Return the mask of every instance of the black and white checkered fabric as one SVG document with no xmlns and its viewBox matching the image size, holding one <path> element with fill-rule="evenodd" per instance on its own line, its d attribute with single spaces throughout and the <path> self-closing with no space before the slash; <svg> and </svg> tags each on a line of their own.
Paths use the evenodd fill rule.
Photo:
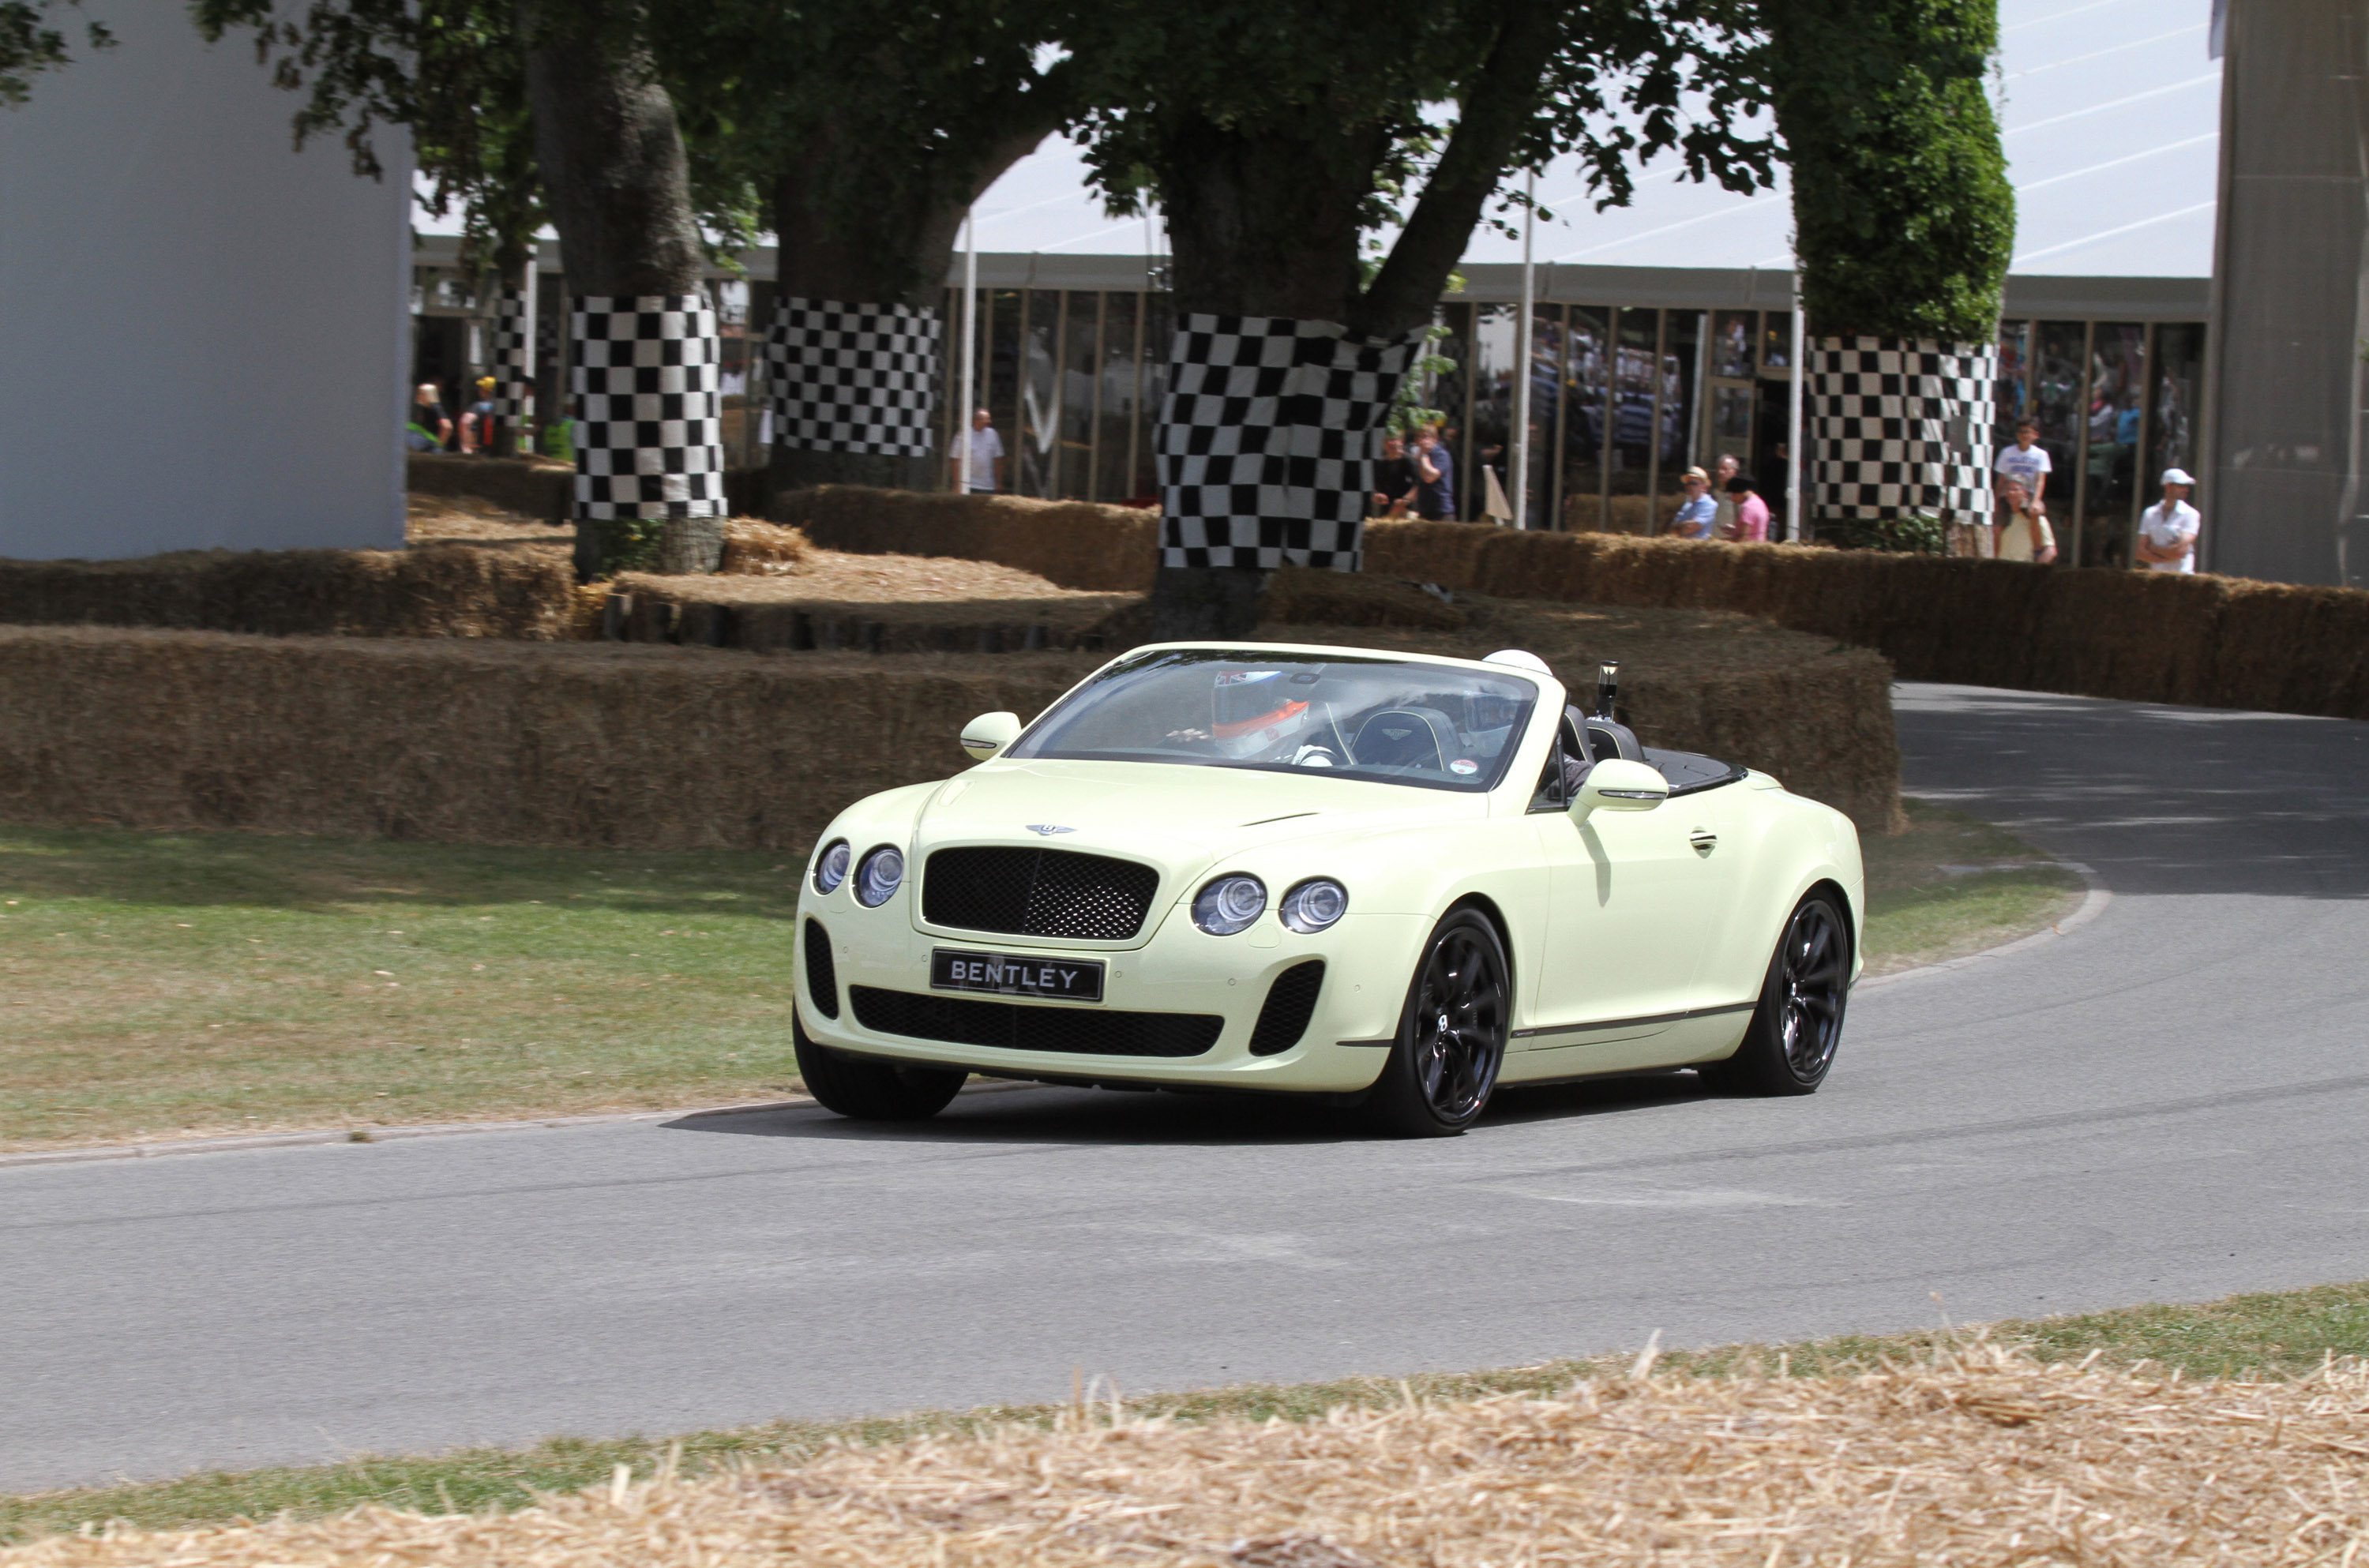
<svg viewBox="0 0 2369 1568">
<path fill-rule="evenodd" d="M 576 515 L 582 520 L 720 517 L 725 509 L 718 334 L 715 314 L 704 295 L 624 297 L 578 296 L 572 301 L 570 386 L 576 401 Z"/>
<path fill-rule="evenodd" d="M 492 371 L 497 382 L 494 401 L 497 419 L 514 439 L 533 413 L 533 366 L 532 327 L 528 315 L 528 301 L 522 291 L 504 289 L 497 298 L 493 333 Z"/>
<path fill-rule="evenodd" d="M 856 303 L 785 297 L 778 300 L 767 337 L 766 358 L 777 444 L 792 448 L 905 456 L 926 456 L 933 447 L 933 417 L 941 355 L 942 326 L 935 308 Z"/>
<path fill-rule="evenodd" d="M 1812 349 L 1804 407 L 1813 516 L 1871 520 L 1923 511 L 1963 521 L 1987 520 L 1991 510 L 1992 416 L 1998 368 L 1997 346 L 1860 338 L 1819 339 Z"/>
<path fill-rule="evenodd" d="M 1162 566 L 1274 568 L 1288 564 L 1355 571 L 1361 566 L 1362 529 L 1386 416 L 1425 337 L 1421 330 L 1392 339 L 1356 339 L 1337 323 L 1201 314 L 1183 316 L 1175 334 L 1155 443 L 1163 511 Z"/>
</svg>

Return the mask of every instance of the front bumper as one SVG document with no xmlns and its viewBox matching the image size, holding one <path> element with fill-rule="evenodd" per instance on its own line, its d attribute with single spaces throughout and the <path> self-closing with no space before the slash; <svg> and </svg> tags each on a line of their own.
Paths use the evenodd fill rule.
<svg viewBox="0 0 2369 1568">
<path fill-rule="evenodd" d="M 800 909 L 797 964 L 801 1019 L 816 1042 L 846 1051 L 1013 1076 L 1317 1093 L 1353 1093 L 1371 1086 L 1383 1066 L 1426 922 L 1417 916 L 1350 914 L 1327 932 L 1306 936 L 1283 929 L 1271 909 L 1249 932 L 1214 938 L 1194 927 L 1185 910 L 1173 906 L 1144 946 L 1121 950 L 1080 948 L 982 933 L 975 941 L 914 931 L 900 895 L 879 910 L 863 910 L 847 898 L 809 895 Z M 850 996 L 857 986 L 1069 1013 L 1122 1012 L 1217 1016 L 1223 1022 L 1215 1045 L 1198 1056 L 1157 1058 L 967 1045 L 870 1030 L 859 1022 Z M 1106 967 L 1101 1003 L 1059 1002 L 931 990 L 929 960 L 933 948 L 1104 963 Z M 1313 1011 L 1297 1044 L 1274 1055 L 1253 1055 L 1252 1036 L 1275 979 L 1312 957 L 1327 966 Z M 802 949 L 818 925 L 828 934 L 838 993 L 832 1018 L 809 992 L 810 967 Z"/>
</svg>

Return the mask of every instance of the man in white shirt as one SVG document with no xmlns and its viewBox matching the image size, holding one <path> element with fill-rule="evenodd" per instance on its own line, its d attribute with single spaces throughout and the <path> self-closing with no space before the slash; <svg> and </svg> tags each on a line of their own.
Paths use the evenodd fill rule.
<svg viewBox="0 0 2369 1568">
<path fill-rule="evenodd" d="M 2201 514 L 2184 499 L 2195 482 L 2186 471 L 2176 467 L 2165 470 L 2161 477 L 2163 500 L 2141 514 L 2138 535 L 2134 546 L 2138 564 L 2153 571 L 2188 573 L 2195 572 L 2195 546 L 2201 528 Z"/>
<path fill-rule="evenodd" d="M 2011 480 L 2023 486 L 2033 506 L 2043 504 L 2046 481 L 2053 466 L 2048 452 L 2037 445 L 2038 428 L 2032 420 L 2025 419 L 2016 425 L 2016 445 L 2001 451 L 1994 467 L 2002 484 Z"/>
<path fill-rule="evenodd" d="M 1001 488 L 1004 452 L 999 435 L 992 427 L 990 410 L 980 407 L 974 412 L 971 430 L 967 434 L 970 465 L 967 488 L 973 493 L 992 493 Z M 958 451 L 949 460 L 957 487 L 962 485 L 962 453 Z"/>
</svg>

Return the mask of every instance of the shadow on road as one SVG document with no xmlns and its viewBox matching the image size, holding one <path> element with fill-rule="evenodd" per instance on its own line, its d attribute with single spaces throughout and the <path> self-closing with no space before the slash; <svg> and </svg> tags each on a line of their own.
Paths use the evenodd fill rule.
<svg viewBox="0 0 2369 1568">
<path fill-rule="evenodd" d="M 1103 1091 L 1056 1086 L 1022 1085 L 967 1092 L 936 1117 L 924 1122 L 887 1124 L 849 1121 L 818 1106 L 702 1114 L 659 1124 L 663 1129 L 710 1134 L 947 1146 L 1010 1144 L 1123 1147 L 1276 1147 L 1390 1141 L 1369 1131 L 1353 1108 L 1290 1096 L 1207 1093 Z M 1599 1116 L 1711 1097 L 1691 1073 L 1502 1088 L 1471 1137 L 1485 1138 L 1492 1128 Z"/>
</svg>

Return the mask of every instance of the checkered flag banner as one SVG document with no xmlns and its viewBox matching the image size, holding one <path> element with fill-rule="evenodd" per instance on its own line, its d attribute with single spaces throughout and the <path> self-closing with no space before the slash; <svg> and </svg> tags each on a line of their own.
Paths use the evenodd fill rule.
<svg viewBox="0 0 2369 1568">
<path fill-rule="evenodd" d="M 927 456 L 933 448 L 933 417 L 941 351 L 942 326 L 935 308 L 854 303 L 786 297 L 778 300 L 767 337 L 766 354 L 777 445 L 795 448 L 902 456 Z"/>
<path fill-rule="evenodd" d="M 577 296 L 571 303 L 571 334 L 575 353 L 569 379 L 577 407 L 576 516 L 586 520 L 720 517 L 725 509 L 718 334 L 715 313 L 704 295 L 628 297 Z"/>
<path fill-rule="evenodd" d="M 1986 520 L 1991 510 L 1992 419 L 1998 368 L 1997 346 L 1861 338 L 1819 339 L 1812 351 L 1805 401 L 1813 516 L 1873 520 L 1920 510 L 1967 521 Z"/>
<path fill-rule="evenodd" d="M 533 411 L 532 340 L 526 297 L 522 291 L 503 289 L 496 301 L 492 365 L 497 383 L 494 401 L 497 419 L 514 441 L 521 434 Z"/>
<path fill-rule="evenodd" d="M 1155 435 L 1162 508 L 1162 566 L 1274 568 L 1288 564 L 1355 571 L 1360 568 L 1363 521 L 1370 498 L 1372 469 L 1390 407 L 1425 337 L 1422 329 L 1390 339 L 1355 338 L 1339 324 L 1269 316 L 1184 315 L 1174 336 L 1168 383 Z"/>
</svg>

